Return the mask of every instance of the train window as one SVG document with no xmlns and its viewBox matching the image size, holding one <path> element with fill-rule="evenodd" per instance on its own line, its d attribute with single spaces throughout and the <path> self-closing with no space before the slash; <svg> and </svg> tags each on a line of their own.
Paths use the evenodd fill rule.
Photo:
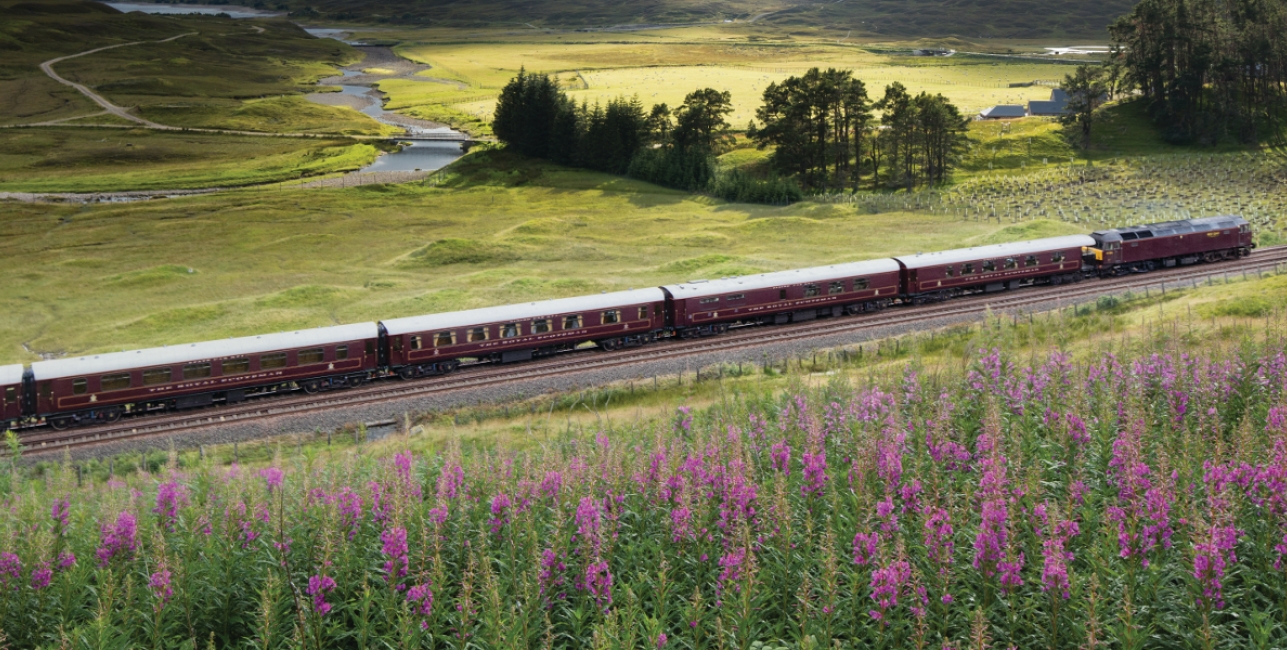
<svg viewBox="0 0 1287 650">
<path fill-rule="evenodd" d="M 261 356 L 260 361 L 260 369 L 272 369 L 285 367 L 287 362 L 287 356 L 285 352 L 269 354 Z"/>
<path fill-rule="evenodd" d="M 831 282 L 829 286 L 829 294 L 837 294 L 844 293 L 844 281 L 837 281 L 835 282 Z"/>
<path fill-rule="evenodd" d="M 964 275 L 970 275 L 974 273 L 974 263 L 967 263 L 963 264 L 961 274 Z"/>
<path fill-rule="evenodd" d="M 422 349 L 423 345 L 423 340 L 422 336 L 417 335 L 409 337 L 409 349 L 414 350 L 418 350 Z"/>
<path fill-rule="evenodd" d="M 1240 225 L 1239 230 L 1242 233 L 1248 233 L 1250 232 L 1250 228 L 1249 224 L 1244 224 Z"/>
<path fill-rule="evenodd" d="M 313 349 L 302 350 L 298 352 L 298 365 L 303 365 L 321 363 L 324 359 L 324 353 L 322 348 L 315 348 Z M 419 337 L 415 337 L 417 348 Z"/>
<path fill-rule="evenodd" d="M 230 359 L 222 361 L 222 375 L 227 376 L 249 372 L 250 368 L 250 362 L 249 358 L 238 358 L 236 359 Z"/>
<path fill-rule="evenodd" d="M 649 308 L 645 306 L 638 309 L 639 316 L 637 317 L 641 320 L 649 319 Z"/>
<path fill-rule="evenodd" d="M 1004 269 L 1016 269 L 1018 265 L 1016 258 L 1008 258 L 1005 260 Z"/>
<path fill-rule="evenodd" d="M 946 278 L 947 277 L 954 277 L 956 273 L 954 265 L 949 265 L 944 268 Z"/>
<path fill-rule="evenodd" d="M 1125 232 L 1121 234 L 1122 240 L 1127 241 L 1135 240 L 1138 236 L 1132 232 Z"/>
<path fill-rule="evenodd" d="M 540 319 L 532 321 L 532 334 L 540 334 L 552 332 L 552 324 L 550 319 Z"/>
<path fill-rule="evenodd" d="M 489 340 L 489 330 L 485 327 L 480 327 L 478 328 L 474 328 L 469 331 L 468 338 L 468 342 L 481 342 Z"/>
<path fill-rule="evenodd" d="M 147 386 L 163 384 L 171 381 L 171 368 L 168 367 L 164 368 L 154 368 L 143 371 L 143 384 Z"/>
<path fill-rule="evenodd" d="M 514 338 L 521 335 L 521 329 L 519 323 L 508 323 L 501 326 L 501 334 L 502 338 Z"/>
<path fill-rule="evenodd" d="M 818 296 L 820 292 L 819 286 L 815 284 L 810 284 L 804 286 L 804 297 L 811 297 Z"/>
<path fill-rule="evenodd" d="M 858 278 L 854 280 L 854 291 L 870 289 L 870 283 L 869 279 L 863 278 Z"/>
<path fill-rule="evenodd" d="M 617 310 L 609 310 L 602 313 L 602 324 L 615 324 L 620 322 L 620 312 Z"/>
<path fill-rule="evenodd" d="M 779 294 L 779 300 L 787 300 L 787 290 L 785 289 L 780 289 Z"/>
<path fill-rule="evenodd" d="M 571 330 L 580 329 L 582 326 L 582 315 L 570 315 L 564 317 L 562 329 L 565 330 Z"/>
<path fill-rule="evenodd" d="M 5 399 L 6 403 L 13 404 L 17 403 L 17 393 L 15 387 L 7 387 L 5 393 Z"/>
<path fill-rule="evenodd" d="M 1139 231 L 1136 236 L 1140 239 L 1145 239 L 1154 237 L 1153 232 L 1145 230 L 1146 231 Z"/>
<path fill-rule="evenodd" d="M 211 363 L 207 362 L 188 364 L 183 367 L 183 379 L 187 380 L 194 379 L 206 378 L 211 376 Z"/>
<path fill-rule="evenodd" d="M 700 304 L 711 304 L 719 302 L 719 297 L 707 297 L 709 298 L 704 298 L 700 300 Z"/>
<path fill-rule="evenodd" d="M 1037 256 L 1033 255 L 1029 255 L 1025 257 L 1024 265 L 1028 267 L 1034 266 L 1038 265 L 1038 260 Z"/>
<path fill-rule="evenodd" d="M 376 354 L 375 345 L 375 341 L 371 340 L 367 340 L 365 346 L 365 355 L 371 356 Z"/>
<path fill-rule="evenodd" d="M 45 400 L 50 400 L 52 397 L 52 381 L 48 381 L 40 384 L 40 399 Z"/>
<path fill-rule="evenodd" d="M 348 358 L 348 346 L 342 345 L 337 347 L 335 353 L 335 360 L 344 360 Z"/>
<path fill-rule="evenodd" d="M 78 378 L 73 381 L 73 394 L 80 395 L 84 394 L 88 392 L 87 381 L 85 378 Z"/>
<path fill-rule="evenodd" d="M 1061 252 L 1057 252 L 1052 255 L 1052 262 L 1057 263 L 1065 261 L 1066 257 L 1065 253 Z"/>
<path fill-rule="evenodd" d="M 727 301 L 734 301 L 741 300 L 745 299 L 745 294 L 736 294 L 725 297 Z"/>
<path fill-rule="evenodd" d="M 456 335 L 454 331 L 450 332 L 440 332 L 434 335 L 434 343 L 435 347 L 444 347 L 451 346 L 456 344 Z"/>
<path fill-rule="evenodd" d="M 104 375 L 100 380 L 99 386 L 105 391 L 110 390 L 116 390 L 127 389 L 130 385 L 130 372 L 119 372 L 114 375 Z"/>
<path fill-rule="evenodd" d="M 984 272 L 991 272 L 996 270 L 996 263 L 990 260 L 983 263 L 982 268 Z"/>
</svg>

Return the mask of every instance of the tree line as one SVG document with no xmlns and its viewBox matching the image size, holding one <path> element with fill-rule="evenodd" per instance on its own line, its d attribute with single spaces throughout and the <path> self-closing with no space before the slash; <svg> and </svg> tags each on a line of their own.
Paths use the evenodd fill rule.
<svg viewBox="0 0 1287 650">
<path fill-rule="evenodd" d="M 500 93 L 492 129 L 499 140 L 521 154 L 566 165 L 624 175 L 674 188 L 708 192 L 731 200 L 782 204 L 803 198 L 803 189 L 837 191 L 870 188 L 908 188 L 944 182 L 965 144 L 968 121 L 941 95 L 911 95 L 901 83 L 891 84 L 879 100 L 871 100 L 864 84 L 849 71 L 816 69 L 771 85 L 763 93 L 763 104 L 746 133 L 760 149 L 771 148 L 768 174 L 757 175 L 743 170 L 719 171 L 714 158 L 733 143 L 728 117 L 732 111 L 730 93 L 707 88 L 689 93 L 678 108 L 659 103 L 647 111 L 637 98 L 616 97 L 605 105 L 574 102 L 550 76 L 521 71 Z"/>
<path fill-rule="evenodd" d="M 1109 32 L 1118 47 L 1111 63 L 1099 73 L 1099 82 L 1112 81 L 1116 69 L 1122 82 L 1140 91 L 1154 120 L 1161 126 L 1167 139 L 1172 142 L 1210 144 L 1230 138 L 1247 145 L 1282 137 L 1287 100 L 1287 20 L 1287 0 L 1142 0 L 1133 11 L 1111 25 Z"/>
</svg>

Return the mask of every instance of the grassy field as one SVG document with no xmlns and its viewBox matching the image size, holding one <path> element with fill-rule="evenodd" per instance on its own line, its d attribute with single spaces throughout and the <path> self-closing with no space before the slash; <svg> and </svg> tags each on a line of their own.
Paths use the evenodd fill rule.
<svg viewBox="0 0 1287 650">
<path fill-rule="evenodd" d="M 850 207 L 808 204 L 782 208 L 726 204 L 617 178 L 509 160 L 502 153 L 477 153 L 440 187 L 373 186 L 344 190 L 251 190 L 146 203 L 89 206 L 13 205 L 0 218 L 0 271 L 7 279 L 0 306 L 0 361 L 32 360 L 35 352 L 62 353 L 109 350 L 449 310 L 885 256 L 915 250 L 937 250 L 980 240 L 1019 239 L 1028 231 L 917 212 L 893 212 L 870 216 Z"/>
<path fill-rule="evenodd" d="M 53 82 L 37 66 L 44 61 L 105 46 L 142 41 L 153 41 L 191 32 L 189 36 L 165 43 L 146 43 L 113 49 L 61 62 L 55 67 L 63 77 L 85 84 L 118 105 L 138 108 L 143 116 L 168 125 L 231 128 L 275 132 L 308 131 L 353 134 L 380 134 L 387 130 L 368 117 L 352 111 L 303 104 L 288 97 L 310 91 L 315 80 L 334 74 L 334 67 L 358 60 L 357 52 L 336 40 L 313 38 L 296 25 L 284 20 L 241 21 L 210 16 L 169 16 L 120 13 L 100 3 L 59 0 L 37 3 L 0 0 L 0 52 L 0 124 L 25 124 L 94 113 L 102 110 L 72 90 Z"/>
<path fill-rule="evenodd" d="M 309 176 L 361 168 L 375 159 L 379 151 L 372 145 L 342 139 L 308 140 L 166 132 L 141 129 L 42 128 L 0 130 L 0 192 L 79 192 L 198 188 L 284 181 Z"/>
</svg>

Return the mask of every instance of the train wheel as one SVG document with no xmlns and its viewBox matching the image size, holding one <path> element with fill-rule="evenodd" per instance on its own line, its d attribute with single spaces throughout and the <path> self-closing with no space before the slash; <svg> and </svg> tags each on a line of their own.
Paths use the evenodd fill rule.
<svg viewBox="0 0 1287 650">
<path fill-rule="evenodd" d="M 451 374 L 457 370 L 459 366 L 458 362 L 452 361 L 453 362 L 448 362 L 439 366 L 441 374 Z"/>
<path fill-rule="evenodd" d="M 123 416 L 123 411 L 118 408 L 114 408 L 101 413 L 101 420 L 106 423 L 114 423 L 120 420 Z"/>
<path fill-rule="evenodd" d="M 616 339 L 608 339 L 599 342 L 599 346 L 605 351 L 609 352 L 614 351 L 619 347 L 619 341 Z"/>
<path fill-rule="evenodd" d="M 347 383 L 349 387 L 359 387 L 363 385 L 368 381 L 366 375 L 354 375 L 347 378 Z"/>
<path fill-rule="evenodd" d="M 300 386 L 307 394 L 314 394 L 320 392 L 321 388 L 321 382 L 318 380 L 308 380 L 300 384 Z"/>
<path fill-rule="evenodd" d="M 75 417 L 69 416 L 49 418 L 48 422 L 49 426 L 54 429 L 59 431 L 66 430 L 76 425 Z"/>
</svg>

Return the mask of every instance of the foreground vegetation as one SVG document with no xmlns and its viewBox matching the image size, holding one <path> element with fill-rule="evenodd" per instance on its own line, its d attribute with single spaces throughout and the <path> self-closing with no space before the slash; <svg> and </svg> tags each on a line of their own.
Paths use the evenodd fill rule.
<svg viewBox="0 0 1287 650">
<path fill-rule="evenodd" d="M 1283 407 L 1287 380 L 1280 303 L 1246 313 L 1242 299 L 1219 299 L 1218 293 L 1262 293 L 1281 278 L 1198 292 L 1197 314 L 1221 319 L 1221 328 L 1198 328 L 1177 313 L 1175 292 L 1134 312 L 1109 299 L 1088 310 L 925 338 L 887 360 L 848 354 L 827 373 L 778 380 L 777 364 L 707 387 L 696 400 L 654 404 L 658 417 L 614 413 L 598 399 L 568 406 L 568 426 L 533 415 L 512 444 L 460 444 L 450 421 L 438 425 L 438 435 L 328 452 L 314 448 L 247 467 L 233 463 L 228 451 L 185 455 L 123 480 L 100 473 L 48 467 L 39 478 L 6 477 L 1 615 L 7 638 L 20 646 L 359 647 L 377 642 L 399 647 L 866 647 L 1277 647 L 1285 641 L 1283 561 L 1287 551 L 1287 440 Z M 1258 319 L 1251 328 L 1228 327 L 1249 315 Z M 1147 318 L 1129 341 L 1122 329 Z M 545 440 L 532 441 L 533 420 Z"/>
</svg>

